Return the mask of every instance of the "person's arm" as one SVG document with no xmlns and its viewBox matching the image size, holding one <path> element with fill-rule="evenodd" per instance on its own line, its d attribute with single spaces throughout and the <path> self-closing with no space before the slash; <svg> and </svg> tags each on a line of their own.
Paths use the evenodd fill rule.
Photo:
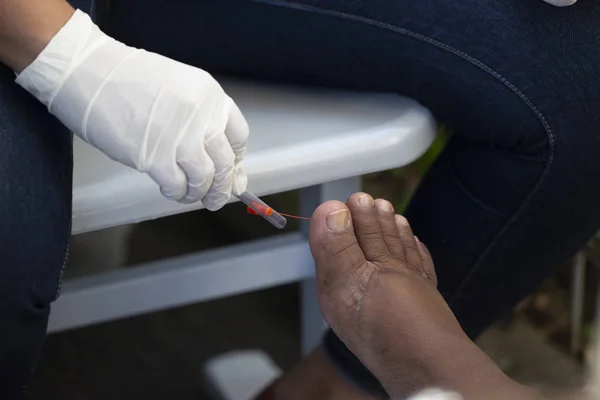
<svg viewBox="0 0 600 400">
<path fill-rule="evenodd" d="M 73 14 L 74 10 L 65 0 L 0 0 L 0 61 L 19 73 L 35 60 L 52 38 L 65 24 Z"/>
<path fill-rule="evenodd" d="M 216 210 L 224 206 L 234 194 L 241 194 L 246 190 L 247 180 L 242 163 L 246 150 L 249 127 L 237 105 L 209 73 L 200 69 L 145 50 L 128 46 L 104 33 L 85 12 L 73 9 L 65 0 L 0 0 L 0 61 L 18 73 L 15 82 L 37 99 L 73 133 L 114 160 L 148 174 L 159 186 L 164 197 L 187 204 L 201 201 L 206 209 Z"/>
</svg>

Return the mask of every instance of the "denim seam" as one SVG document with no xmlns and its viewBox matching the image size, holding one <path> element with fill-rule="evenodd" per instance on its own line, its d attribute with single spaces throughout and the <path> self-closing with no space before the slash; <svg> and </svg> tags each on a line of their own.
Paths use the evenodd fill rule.
<svg viewBox="0 0 600 400">
<path fill-rule="evenodd" d="M 72 236 L 71 232 L 72 228 L 72 216 L 69 216 L 69 234 L 67 238 L 67 242 L 65 248 L 62 265 L 59 272 L 57 288 L 53 301 L 56 301 L 60 296 L 62 291 L 64 274 L 70 257 Z"/>
<path fill-rule="evenodd" d="M 70 210 L 68 216 L 68 232 L 67 241 L 64 252 L 63 261 L 59 273 L 57 289 L 53 301 L 56 301 L 60 296 L 62 291 L 64 274 L 69 260 L 71 251 L 72 235 L 72 202 L 71 200 L 69 207 Z M 70 144 L 71 149 L 70 154 L 71 159 L 70 166 L 70 173 L 71 177 L 66 179 L 71 179 L 71 191 L 73 185 L 72 181 L 73 165 L 73 133 L 68 133 L 71 139 Z"/>
<path fill-rule="evenodd" d="M 416 39 L 435 46 L 459 57 L 478 67 L 497 79 L 512 91 L 531 109 L 541 122 L 548 138 L 549 153 L 546 165 L 538 180 L 527 195 L 520 206 L 483 251 L 465 277 L 457 290 L 448 302 L 451 306 L 475 274 L 486 257 L 501 238 L 512 226 L 530 202 L 533 196 L 540 188 L 549 172 L 554 159 L 555 143 L 554 135 L 546 119 L 529 98 L 499 73 L 479 60 L 440 41 L 426 36 L 391 24 L 344 12 L 307 5 L 285 0 L 248 0 L 256 3 L 292 9 L 309 13 L 313 13 L 363 24 L 390 31 Z"/>
<path fill-rule="evenodd" d="M 450 165 L 451 173 L 462 192 L 470 199 L 476 204 L 483 209 L 487 211 L 503 218 L 509 217 L 509 215 L 498 210 L 488 205 L 484 201 L 480 200 L 474 195 L 467 188 L 462 182 L 456 173 L 456 169 L 454 165 L 454 160 L 450 155 L 450 162 L 449 160 Z"/>
</svg>

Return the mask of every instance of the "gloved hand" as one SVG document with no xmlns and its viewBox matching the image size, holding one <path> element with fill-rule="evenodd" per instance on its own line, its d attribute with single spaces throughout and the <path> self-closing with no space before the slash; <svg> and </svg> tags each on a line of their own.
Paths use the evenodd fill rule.
<svg viewBox="0 0 600 400">
<path fill-rule="evenodd" d="M 163 196 L 185 203 L 189 203 L 201 200 L 207 209 L 216 210 L 225 205 L 233 193 L 238 194 L 246 190 L 247 178 L 241 164 L 245 153 L 249 130 L 246 121 L 233 101 L 207 72 L 146 51 L 129 47 L 109 37 L 98 28 L 85 13 L 77 10 L 70 20 L 55 36 L 36 60 L 17 77 L 16 82 L 27 90 L 48 107 L 49 111 L 78 136 L 103 152 L 112 159 L 146 173 L 159 185 Z"/>
</svg>

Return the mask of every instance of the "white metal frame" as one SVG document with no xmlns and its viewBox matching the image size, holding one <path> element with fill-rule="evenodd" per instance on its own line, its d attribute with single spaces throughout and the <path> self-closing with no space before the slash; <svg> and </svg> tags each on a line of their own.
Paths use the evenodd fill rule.
<svg viewBox="0 0 600 400">
<path fill-rule="evenodd" d="M 431 113 L 415 102 L 394 94 L 350 92 L 327 89 L 256 83 L 222 77 L 220 81 L 244 113 L 253 131 L 245 163 L 252 193 L 261 196 L 300 188 L 302 215 L 309 215 L 324 200 L 343 200 L 360 188 L 360 179 L 354 176 L 402 166 L 412 162 L 425 152 L 435 138 L 436 125 Z M 313 262 L 307 242 L 308 225 L 304 223 L 299 232 L 160 261 L 127 269 L 105 271 L 99 275 L 69 280 L 64 284 L 61 297 L 53 304 L 48 331 L 55 332 L 292 282 L 301 282 L 302 349 L 306 353 L 318 343 L 326 326 L 321 316 L 317 301 Z M 199 209 L 201 204 L 183 205 L 163 198 L 150 177 L 112 161 L 94 148 L 75 138 L 74 150 L 73 235 L 119 226 L 125 230 L 128 224 Z M 108 246 L 119 242 L 118 238 L 111 237 L 102 241 Z M 98 260 L 100 267 L 111 262 Z"/>
</svg>

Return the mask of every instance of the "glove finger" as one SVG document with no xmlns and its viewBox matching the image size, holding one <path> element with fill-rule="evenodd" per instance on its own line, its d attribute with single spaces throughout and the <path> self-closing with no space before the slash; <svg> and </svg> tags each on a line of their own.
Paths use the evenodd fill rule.
<svg viewBox="0 0 600 400">
<path fill-rule="evenodd" d="M 215 174 L 215 166 L 210 156 L 206 151 L 203 141 L 195 136 L 186 137 L 178 147 L 177 154 L 177 163 L 181 166 L 187 177 L 187 190 L 185 196 L 178 202 L 186 204 L 193 203 L 202 200 L 207 194 L 213 182 Z"/>
<path fill-rule="evenodd" d="M 185 196 L 187 191 L 187 179 L 186 175 L 180 166 L 173 160 L 157 159 L 153 161 L 151 168 L 148 171 L 148 175 L 159 185 L 162 195 L 168 199 L 179 200 Z"/>
<path fill-rule="evenodd" d="M 248 179 L 245 171 L 241 163 L 236 165 L 234 169 L 234 173 L 232 191 L 233 195 L 239 195 L 246 191 Z"/>
<path fill-rule="evenodd" d="M 245 156 L 249 134 L 249 127 L 245 118 L 240 110 L 233 100 L 230 97 L 230 108 L 228 122 L 225 131 L 225 135 L 235 155 L 235 162 L 236 164 L 242 161 Z"/>
<path fill-rule="evenodd" d="M 202 200 L 205 207 L 211 211 L 215 211 L 223 207 L 230 199 L 232 192 L 235 155 L 225 135 L 223 134 L 217 134 L 206 142 L 206 150 L 213 162 L 215 167 L 215 172 L 211 187 L 206 195 Z"/>
</svg>

